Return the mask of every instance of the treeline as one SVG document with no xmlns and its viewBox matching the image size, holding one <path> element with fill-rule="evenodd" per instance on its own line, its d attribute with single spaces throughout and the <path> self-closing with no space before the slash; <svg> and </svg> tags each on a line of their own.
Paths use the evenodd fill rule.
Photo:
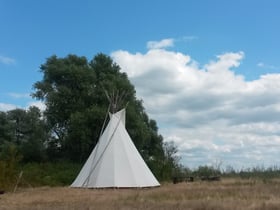
<svg viewBox="0 0 280 210">
<path fill-rule="evenodd" d="M 254 166 L 256 167 L 247 168 L 236 170 L 232 167 L 230 167 L 222 171 L 222 174 L 226 177 L 238 177 L 246 179 L 255 178 L 259 178 L 264 180 L 269 179 L 280 178 L 280 167 L 278 166 L 262 167 L 264 166 Z"/>
<path fill-rule="evenodd" d="M 136 92 L 134 87 L 130 82 L 126 74 L 121 72 L 119 67 L 109 56 L 102 54 L 97 54 L 92 60 L 88 61 L 86 57 L 81 57 L 74 55 L 69 55 L 63 59 L 56 56 L 52 56 L 47 59 L 45 63 L 41 65 L 40 70 L 43 75 L 42 80 L 37 82 L 33 85 L 34 91 L 31 95 L 36 99 L 41 100 L 46 105 L 46 109 L 42 112 L 36 107 L 30 107 L 28 110 L 18 109 L 0 113 L 0 183 L 6 177 L 10 177 L 21 167 L 32 162 L 35 163 L 51 163 L 64 162 L 82 165 L 88 157 L 98 140 L 107 111 L 109 102 L 104 92 L 118 94 L 124 91 L 123 100 L 118 103 L 119 108 L 123 108 L 128 102 L 127 111 L 126 127 L 138 150 L 155 175 L 160 180 L 166 180 L 170 178 L 174 169 L 178 168 L 178 159 L 176 155 L 177 150 L 174 144 L 165 143 L 162 136 L 158 133 L 158 129 L 156 121 L 149 118 L 143 106 L 143 102 L 136 98 Z"/>
<path fill-rule="evenodd" d="M 173 178 L 184 179 L 188 179 L 186 178 L 192 177 L 197 180 L 201 180 L 201 178 L 210 178 L 212 177 L 229 178 L 254 179 L 258 179 L 265 180 L 280 178 L 280 167 L 278 166 L 266 167 L 262 167 L 258 166 L 249 168 L 239 169 L 235 169 L 231 166 L 228 166 L 224 169 L 223 169 L 219 167 L 209 166 L 205 165 L 207 166 L 199 166 L 198 168 L 194 169 L 190 169 L 186 167 L 181 166 L 173 175 Z"/>
</svg>

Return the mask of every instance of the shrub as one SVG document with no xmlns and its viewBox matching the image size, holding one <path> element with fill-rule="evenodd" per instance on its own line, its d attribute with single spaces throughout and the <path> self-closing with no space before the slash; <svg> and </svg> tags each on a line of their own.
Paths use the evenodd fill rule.
<svg viewBox="0 0 280 210">
<path fill-rule="evenodd" d="M 45 186 L 43 185 L 52 186 L 61 186 L 70 185 L 77 175 L 81 167 L 81 165 L 80 164 L 62 161 L 63 162 L 59 162 L 53 163 L 54 162 L 38 163 L 29 163 L 22 166 L 22 169 L 24 173 L 23 175 L 25 184 L 27 184 L 33 186 Z"/>
<path fill-rule="evenodd" d="M 14 144 L 10 143 L 6 143 L 2 145 L 0 156 L 1 160 L 0 161 L 0 189 L 3 190 L 11 190 L 14 185 L 16 184 L 16 180 L 18 172 L 18 164 L 21 158 L 21 157 L 18 153 L 17 147 Z"/>
</svg>

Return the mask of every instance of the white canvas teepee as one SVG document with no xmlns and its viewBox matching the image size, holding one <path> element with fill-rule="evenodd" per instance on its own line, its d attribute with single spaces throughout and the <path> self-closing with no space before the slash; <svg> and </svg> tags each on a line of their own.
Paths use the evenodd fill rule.
<svg viewBox="0 0 280 210">
<path fill-rule="evenodd" d="M 138 188 L 145 187 L 154 187 L 160 185 L 146 164 L 137 150 L 125 128 L 125 109 L 122 110 L 114 114 L 110 114 L 110 120 L 94 149 L 75 180 L 70 187 L 97 188 L 127 188 L 134 187 Z"/>
</svg>

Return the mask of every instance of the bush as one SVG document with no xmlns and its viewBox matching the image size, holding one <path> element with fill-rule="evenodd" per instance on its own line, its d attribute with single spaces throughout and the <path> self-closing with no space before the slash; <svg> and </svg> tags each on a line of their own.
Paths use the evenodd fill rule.
<svg viewBox="0 0 280 210">
<path fill-rule="evenodd" d="M 193 174 L 199 177 L 203 177 L 206 176 L 204 177 L 214 176 L 221 175 L 221 174 L 220 170 L 216 169 L 212 166 L 199 166 L 198 169 L 193 172 Z"/>
<path fill-rule="evenodd" d="M 12 188 L 16 183 L 17 176 L 18 172 L 17 167 L 18 169 L 18 164 L 21 158 L 15 145 L 11 143 L 6 143 L 2 145 L 0 156 L 1 160 L 0 161 L 0 190 L 11 190 Z"/>
<path fill-rule="evenodd" d="M 69 185 L 73 182 L 79 171 L 81 167 L 81 165 L 80 164 L 62 161 L 63 162 L 51 163 L 53 162 L 41 163 L 29 163 L 22 166 L 23 175 L 24 181 L 20 184 L 27 184 L 33 186 L 64 186 Z"/>
</svg>

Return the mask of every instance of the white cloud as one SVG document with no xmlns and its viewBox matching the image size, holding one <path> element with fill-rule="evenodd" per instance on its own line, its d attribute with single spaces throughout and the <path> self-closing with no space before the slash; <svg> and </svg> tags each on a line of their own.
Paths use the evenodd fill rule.
<svg viewBox="0 0 280 210">
<path fill-rule="evenodd" d="M 12 97 L 13 98 L 19 99 L 22 98 L 30 98 L 30 94 L 26 93 L 9 93 L 8 95 Z"/>
<path fill-rule="evenodd" d="M 13 104 L 1 103 L 0 104 L 0 111 L 5 111 L 3 112 L 8 111 L 14 109 L 18 108 L 17 107 L 17 106 Z"/>
<path fill-rule="evenodd" d="M 256 65 L 259 67 L 264 67 L 266 65 L 262 62 L 261 62 Z"/>
<path fill-rule="evenodd" d="M 31 102 L 27 102 L 27 104 L 25 106 L 13 104 L 5 103 L 1 103 L 0 101 L 0 111 L 4 111 L 4 112 L 19 108 L 20 109 L 27 109 L 32 106 L 36 106 L 37 107 L 42 111 L 43 111 L 46 109 L 46 105 L 43 102 L 39 101 L 29 101 Z"/>
<path fill-rule="evenodd" d="M 0 63 L 8 65 L 10 64 L 14 64 L 15 63 L 15 59 L 9 57 L 3 56 L 0 55 Z"/>
<path fill-rule="evenodd" d="M 36 106 L 37 107 L 42 111 L 44 111 L 46 108 L 46 106 L 43 102 L 39 101 L 33 101 L 28 103 L 28 108 L 32 106 Z"/>
<path fill-rule="evenodd" d="M 7 108 L 3 109 L 5 108 L 2 109 L 4 111 L 6 111 L 17 108 L 26 109 L 27 109 L 31 106 L 35 106 L 39 108 L 42 112 L 43 111 L 46 109 L 46 105 L 43 102 L 39 101 L 33 101 L 30 94 L 28 93 L 20 93 L 12 92 L 5 94 L 12 98 L 17 100 L 15 100 L 17 103 L 20 102 L 20 105 L 6 104 L 9 106 L 4 106 L 4 105 L 2 106 Z M 1 107 L 0 106 L 0 111 L 1 109 Z"/>
<path fill-rule="evenodd" d="M 203 65 L 199 65 L 188 55 L 182 53 L 159 49 L 150 48 L 146 54 L 139 53 L 133 54 L 127 51 L 117 51 L 112 53 L 113 58 L 128 75 L 131 81 L 135 85 L 138 98 L 144 99 L 144 105 L 149 115 L 157 121 L 161 132 L 167 141 L 174 140 L 178 146 L 184 164 L 191 166 L 210 163 L 214 160 L 221 159 L 224 165 L 233 165 L 237 167 L 267 164 L 280 164 L 280 161 L 276 162 L 280 148 L 280 96 L 280 74 L 272 74 L 262 75 L 259 79 L 252 81 L 246 81 L 242 75 L 237 75 L 232 69 L 238 68 L 244 58 L 244 52 L 228 52 L 217 56 L 215 60 Z"/>
<path fill-rule="evenodd" d="M 149 41 L 147 44 L 147 48 L 150 49 L 160 49 L 164 48 L 171 47 L 174 45 L 174 39 L 164 39 L 160 41 Z"/>
<path fill-rule="evenodd" d="M 216 72 L 221 73 L 225 73 L 223 72 L 229 73 L 233 73 L 229 70 L 234 67 L 238 67 L 240 65 L 240 61 L 244 58 L 244 52 L 240 52 L 235 53 L 231 52 L 222 54 L 217 56 L 218 61 L 211 61 L 210 64 L 206 64 L 205 67 L 208 71 Z"/>
<path fill-rule="evenodd" d="M 268 69 L 273 70 L 279 70 L 280 69 L 279 65 L 278 67 L 273 65 L 266 64 L 262 62 L 260 62 L 256 65 L 260 68 L 266 69 L 270 70 Z"/>
</svg>

